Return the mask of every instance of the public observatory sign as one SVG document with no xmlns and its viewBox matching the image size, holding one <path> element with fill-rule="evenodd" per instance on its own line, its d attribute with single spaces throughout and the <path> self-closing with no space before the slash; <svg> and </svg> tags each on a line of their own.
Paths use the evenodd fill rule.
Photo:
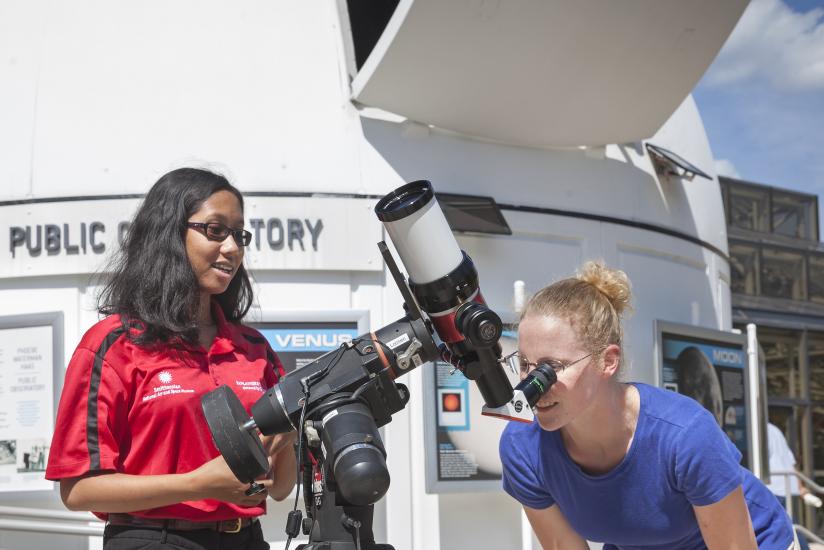
<svg viewBox="0 0 824 550">
<path fill-rule="evenodd" d="M 376 245 L 382 237 L 381 225 L 372 212 L 374 200 L 352 198 L 249 196 L 245 199 L 245 227 L 253 236 L 245 258 L 246 266 L 253 270 L 332 270 L 377 271 L 382 269 L 382 261 Z M 118 249 L 141 200 L 137 198 L 103 198 L 61 199 L 0 203 L 0 278 L 97 273 L 105 269 L 112 252 Z"/>
</svg>

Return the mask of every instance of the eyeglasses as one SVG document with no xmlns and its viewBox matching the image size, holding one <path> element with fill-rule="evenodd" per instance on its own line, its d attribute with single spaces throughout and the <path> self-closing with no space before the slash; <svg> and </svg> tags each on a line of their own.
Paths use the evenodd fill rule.
<svg viewBox="0 0 824 550">
<path fill-rule="evenodd" d="M 233 229 L 221 223 L 213 223 L 187 222 L 187 227 L 195 229 L 205 235 L 207 239 L 218 242 L 222 242 L 231 234 L 238 246 L 247 246 L 251 243 L 252 236 L 251 232 L 241 229 Z"/>
<path fill-rule="evenodd" d="M 548 359 L 540 363 L 530 362 L 520 355 L 518 351 L 515 351 L 502 358 L 500 362 L 507 365 L 513 373 L 527 374 L 531 369 L 536 368 L 541 364 L 549 366 L 557 374 L 561 372 L 565 369 L 582 361 L 594 355 L 594 351 L 580 358 L 570 362 L 565 362 L 558 360 Z"/>
</svg>

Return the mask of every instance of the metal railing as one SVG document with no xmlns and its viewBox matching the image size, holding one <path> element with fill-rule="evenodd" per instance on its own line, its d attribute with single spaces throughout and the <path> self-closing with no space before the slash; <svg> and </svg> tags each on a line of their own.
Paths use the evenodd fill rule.
<svg viewBox="0 0 824 550">
<path fill-rule="evenodd" d="M 791 482 L 791 477 L 796 477 L 809 491 L 819 495 L 824 495 L 824 487 L 820 486 L 813 480 L 801 473 L 794 470 L 780 470 L 769 472 L 773 475 L 778 475 L 783 476 L 784 480 L 785 494 L 784 498 L 786 511 L 791 518 L 793 517 L 793 506 Z M 796 532 L 805 536 L 808 540 L 820 544 L 824 544 L 824 539 L 802 525 L 794 523 L 793 525 Z"/>
<path fill-rule="evenodd" d="M 0 506 L 0 530 L 44 533 L 51 534 L 65 534 L 83 536 L 102 536 L 105 524 L 89 512 L 76 512 L 4 506 Z"/>
</svg>

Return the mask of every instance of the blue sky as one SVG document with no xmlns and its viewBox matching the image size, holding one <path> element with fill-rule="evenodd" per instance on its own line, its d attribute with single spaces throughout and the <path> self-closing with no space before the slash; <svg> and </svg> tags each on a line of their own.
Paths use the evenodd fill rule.
<svg viewBox="0 0 824 550">
<path fill-rule="evenodd" d="M 693 92 L 711 144 L 719 174 L 819 195 L 819 221 L 824 226 L 824 0 L 751 0 L 750 4 L 716 59 Z"/>
</svg>

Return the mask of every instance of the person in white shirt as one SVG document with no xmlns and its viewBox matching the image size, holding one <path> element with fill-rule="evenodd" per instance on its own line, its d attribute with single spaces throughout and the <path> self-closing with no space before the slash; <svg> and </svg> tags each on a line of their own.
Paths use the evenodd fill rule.
<svg viewBox="0 0 824 550">
<path fill-rule="evenodd" d="M 766 485 L 776 496 L 783 506 L 785 505 L 786 493 L 788 484 L 786 476 L 773 472 L 786 471 L 796 471 L 796 460 L 781 429 L 769 422 L 767 426 L 769 465 L 771 476 L 770 483 Z M 823 506 L 820 498 L 810 492 L 804 485 L 800 484 L 796 476 L 789 476 L 789 487 L 791 496 L 800 496 L 806 504 L 813 506 L 817 508 Z M 809 550 L 808 543 L 803 535 L 799 533 L 798 538 L 802 550 Z"/>
</svg>

